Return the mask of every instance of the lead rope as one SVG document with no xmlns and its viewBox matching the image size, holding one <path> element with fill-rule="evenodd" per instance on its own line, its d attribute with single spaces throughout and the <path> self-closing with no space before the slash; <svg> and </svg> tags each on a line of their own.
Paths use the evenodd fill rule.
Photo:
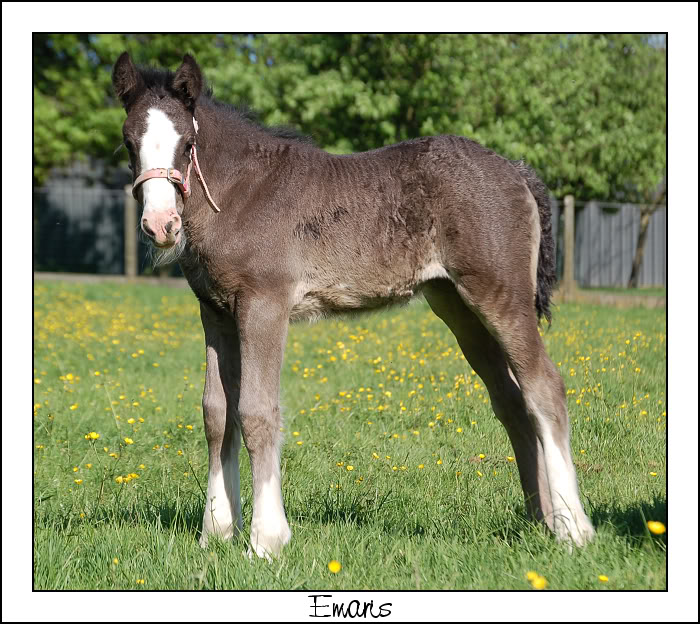
<svg viewBox="0 0 700 624">
<path fill-rule="evenodd" d="M 207 198 L 214 211 L 218 213 L 220 210 L 212 198 L 205 181 L 198 162 L 195 145 L 193 143 L 191 150 L 191 157 L 194 163 L 196 173 L 204 189 Z M 193 116 L 193 121 L 195 132 L 195 136 L 198 132 L 198 124 L 195 118 Z"/>
</svg>

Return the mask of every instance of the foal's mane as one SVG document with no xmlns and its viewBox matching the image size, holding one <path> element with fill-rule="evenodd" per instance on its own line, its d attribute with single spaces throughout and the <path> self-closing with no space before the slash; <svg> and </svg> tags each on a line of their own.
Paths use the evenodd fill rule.
<svg viewBox="0 0 700 624">
<path fill-rule="evenodd" d="M 237 121 L 242 121 L 252 125 L 273 137 L 281 139 L 291 140 L 306 144 L 314 145 L 313 138 L 300 132 L 295 128 L 283 125 L 275 126 L 266 126 L 260 119 L 260 114 L 245 103 L 234 105 L 213 98 L 213 89 L 205 81 L 201 94 L 198 99 L 198 105 L 216 108 L 218 113 Z M 150 66 L 139 66 L 138 68 L 147 89 L 160 96 L 173 95 L 172 85 L 175 76 L 174 72 Z"/>
</svg>

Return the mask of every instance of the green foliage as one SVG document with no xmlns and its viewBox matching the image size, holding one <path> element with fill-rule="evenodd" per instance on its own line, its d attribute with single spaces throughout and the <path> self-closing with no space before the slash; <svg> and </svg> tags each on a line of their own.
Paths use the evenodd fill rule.
<svg viewBox="0 0 700 624">
<path fill-rule="evenodd" d="M 122 50 L 129 50 L 136 61 L 176 69 L 184 52 L 191 52 L 201 65 L 218 98 L 235 103 L 245 101 L 260 112 L 265 123 L 295 125 L 314 137 L 319 145 L 335 153 L 367 150 L 422 135 L 453 134 L 468 136 L 510 158 L 524 158 L 539 171 L 556 196 L 573 193 L 580 199 L 633 199 L 657 185 L 665 170 L 666 104 L 666 49 L 649 43 L 648 35 L 243 35 L 80 35 L 35 35 L 35 178 L 42 183 L 52 166 L 68 164 L 74 157 L 89 154 L 115 164 L 125 155 L 112 155 L 120 140 L 120 122 L 124 115 L 111 92 L 111 65 Z"/>
</svg>

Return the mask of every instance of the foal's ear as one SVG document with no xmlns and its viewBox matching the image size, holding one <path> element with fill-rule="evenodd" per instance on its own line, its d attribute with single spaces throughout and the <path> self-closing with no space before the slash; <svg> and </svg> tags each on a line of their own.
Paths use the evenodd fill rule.
<svg viewBox="0 0 700 624">
<path fill-rule="evenodd" d="M 174 77 L 172 85 L 176 95 L 188 108 L 193 110 L 196 101 L 202 91 L 203 81 L 201 70 L 192 56 L 186 54 L 183 59 L 183 63 L 177 71 Z"/>
<path fill-rule="evenodd" d="M 125 109 L 128 109 L 134 97 L 145 85 L 144 81 L 140 73 L 133 63 L 127 51 L 121 54 L 114 67 L 112 75 L 112 80 L 116 95 L 120 100 Z"/>
</svg>

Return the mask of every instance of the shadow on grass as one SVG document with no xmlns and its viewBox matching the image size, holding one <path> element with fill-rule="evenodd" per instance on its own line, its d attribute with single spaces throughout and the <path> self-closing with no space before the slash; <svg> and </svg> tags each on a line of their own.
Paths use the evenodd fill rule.
<svg viewBox="0 0 700 624">
<path fill-rule="evenodd" d="M 36 527 L 71 532 L 83 523 L 97 527 L 107 525 L 152 527 L 158 530 L 172 530 L 190 533 L 194 536 L 199 536 L 204 509 L 204 504 L 200 497 L 193 497 L 187 500 L 178 499 L 153 501 L 143 500 L 116 509 L 100 506 L 81 521 L 77 521 L 75 511 L 71 509 L 66 511 L 46 510 L 36 516 Z"/>
<path fill-rule="evenodd" d="M 296 514 L 292 508 L 287 510 L 290 522 L 309 522 L 321 524 L 332 524 L 361 526 L 365 525 L 380 513 L 391 495 L 391 491 L 387 491 L 381 498 L 354 493 L 347 493 L 341 490 L 337 490 L 333 492 L 315 493 L 308 498 L 302 508 L 310 511 Z"/>
<path fill-rule="evenodd" d="M 622 506 L 614 503 L 604 507 L 600 506 L 592 510 L 591 519 L 595 528 L 599 528 L 604 526 L 609 527 L 618 535 L 629 538 L 634 541 L 649 537 L 650 533 L 646 522 L 652 520 L 667 524 L 667 502 L 665 498 L 655 496 L 650 502 L 640 502 L 632 505 Z M 666 544 L 666 534 L 654 538 Z"/>
<path fill-rule="evenodd" d="M 370 528 L 383 534 L 418 539 L 451 539 L 458 536 L 468 542 L 491 536 L 509 545 L 524 539 L 523 534 L 532 528 L 524 512 L 510 514 L 506 524 L 496 527 L 489 527 L 479 520 L 478 510 L 455 507 L 449 515 L 436 515 L 415 499 L 401 497 L 401 492 L 395 494 L 391 489 L 381 493 L 363 494 L 342 489 L 308 495 L 304 501 L 287 508 L 288 520 L 293 524 L 322 525 L 335 525 L 339 527 Z"/>
</svg>

